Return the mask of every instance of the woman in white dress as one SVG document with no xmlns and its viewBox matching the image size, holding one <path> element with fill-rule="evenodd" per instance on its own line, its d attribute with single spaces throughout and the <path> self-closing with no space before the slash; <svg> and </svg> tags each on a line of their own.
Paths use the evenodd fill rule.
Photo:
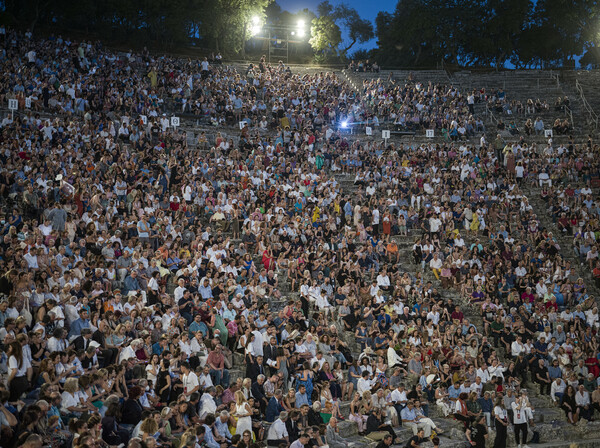
<svg viewBox="0 0 600 448">
<path fill-rule="evenodd" d="M 252 418 L 251 420 L 252 410 L 248 404 L 243 392 L 239 390 L 235 392 L 235 396 L 236 406 L 235 415 L 237 418 L 236 430 L 236 434 L 243 434 L 245 430 L 249 430 L 252 434 Z"/>
<path fill-rule="evenodd" d="M 312 286 L 308 289 L 309 300 L 314 301 L 315 305 L 322 311 L 324 312 L 326 319 L 330 311 L 331 306 L 327 299 L 327 297 L 323 295 L 321 289 L 316 280 L 314 280 Z"/>
</svg>

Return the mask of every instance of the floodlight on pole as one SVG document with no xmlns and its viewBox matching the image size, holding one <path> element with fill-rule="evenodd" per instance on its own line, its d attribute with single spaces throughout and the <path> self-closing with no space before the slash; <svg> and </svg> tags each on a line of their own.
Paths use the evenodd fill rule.
<svg viewBox="0 0 600 448">
<path fill-rule="evenodd" d="M 254 16 L 252 19 L 252 24 L 250 28 L 251 36 L 255 36 L 259 34 L 261 30 L 261 20 L 259 16 Z"/>
<path fill-rule="evenodd" d="M 305 24 L 304 20 L 298 20 L 297 25 L 297 35 L 300 37 L 304 37 L 305 35 Z"/>
</svg>

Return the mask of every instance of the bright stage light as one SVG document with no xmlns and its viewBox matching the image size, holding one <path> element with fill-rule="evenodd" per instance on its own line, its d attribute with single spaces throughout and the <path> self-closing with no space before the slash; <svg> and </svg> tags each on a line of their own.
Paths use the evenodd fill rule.
<svg viewBox="0 0 600 448">
<path fill-rule="evenodd" d="M 297 35 L 300 37 L 304 37 L 305 35 L 305 24 L 304 20 L 298 20 L 297 25 Z"/>
<path fill-rule="evenodd" d="M 258 35 L 261 31 L 261 20 L 259 16 L 253 16 L 251 21 L 250 32 L 252 36 L 254 36 Z"/>
</svg>

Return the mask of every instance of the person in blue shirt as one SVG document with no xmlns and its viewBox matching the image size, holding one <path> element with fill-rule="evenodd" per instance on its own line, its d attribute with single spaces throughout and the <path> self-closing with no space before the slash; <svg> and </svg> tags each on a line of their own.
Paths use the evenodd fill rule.
<svg viewBox="0 0 600 448">
<path fill-rule="evenodd" d="M 454 401 L 458 399 L 460 394 L 460 383 L 456 382 L 448 388 L 448 395 L 450 400 Z"/>
<path fill-rule="evenodd" d="M 166 350 L 168 346 L 167 340 L 165 335 L 164 335 L 162 336 L 161 336 L 160 340 L 152 345 L 152 353 L 161 356 L 164 350 Z"/>
<path fill-rule="evenodd" d="M 177 272 L 175 271 L 179 270 L 179 265 L 180 265 L 182 261 L 177 255 L 173 255 L 167 258 L 167 267 L 173 272 Z"/>
<path fill-rule="evenodd" d="M 133 270 L 125 279 L 124 282 L 123 295 L 127 295 L 129 292 L 134 291 L 140 291 L 141 288 L 138 280 L 137 279 L 137 271 Z"/>
<path fill-rule="evenodd" d="M 548 354 L 547 350 L 548 344 L 547 344 L 545 336 L 541 336 L 534 344 L 534 348 L 536 352 L 536 357 L 541 359 L 545 359 L 546 358 Z"/>
<path fill-rule="evenodd" d="M 88 311 L 86 308 L 82 308 L 79 312 L 80 317 L 72 322 L 69 333 L 69 339 L 73 339 L 81 335 L 81 330 L 84 328 L 91 328 L 89 318 Z"/>
<path fill-rule="evenodd" d="M 548 372 L 551 380 L 555 380 L 557 378 L 562 378 L 562 371 L 560 367 L 559 368 L 559 363 L 558 359 L 554 359 L 556 360 L 553 360 L 552 364 L 548 366 Z"/>
<path fill-rule="evenodd" d="M 402 422 L 402 426 L 411 428 L 415 434 L 417 427 L 418 423 L 417 414 L 414 408 L 414 403 L 409 400 L 406 405 L 402 410 L 400 416 Z"/>
<path fill-rule="evenodd" d="M 274 422 L 281 412 L 285 410 L 282 405 L 281 402 L 283 395 L 282 389 L 277 389 L 274 394 L 269 401 L 266 411 L 266 416 L 265 418 L 267 422 Z"/>
<path fill-rule="evenodd" d="M 228 428 L 230 414 L 225 410 L 220 413 L 218 418 L 216 418 L 215 424 L 215 428 L 218 433 L 221 437 L 231 441 L 232 437 L 233 437 Z"/>
<path fill-rule="evenodd" d="M 301 385 L 300 384 L 299 389 L 296 393 L 296 408 L 300 408 L 301 406 L 305 404 L 309 406 L 310 406 L 309 399 L 307 395 L 306 389 L 306 385 Z"/>
<path fill-rule="evenodd" d="M 212 289 L 209 283 L 209 279 L 205 278 L 200 286 L 199 285 L 198 291 L 200 294 L 203 300 L 207 300 L 211 298 L 213 298 Z"/>
<path fill-rule="evenodd" d="M 377 320 L 379 321 L 379 326 L 382 332 L 387 332 L 391 325 L 391 317 L 382 309 L 381 308 L 379 316 L 377 316 Z M 376 343 L 378 342 L 376 337 Z M 381 342 L 383 341 L 378 341 Z"/>
<path fill-rule="evenodd" d="M 212 428 L 215 423 L 215 418 L 213 414 L 208 414 L 205 418 L 204 424 L 202 425 L 206 431 L 204 435 L 204 442 L 207 447 L 212 448 L 220 448 L 221 444 L 216 441 L 214 437 Z"/>
<path fill-rule="evenodd" d="M 491 428 L 492 418 L 493 403 L 489 391 L 485 391 L 483 397 L 478 398 L 477 402 L 478 401 L 481 407 L 481 410 L 486 419 L 487 428 Z"/>
</svg>

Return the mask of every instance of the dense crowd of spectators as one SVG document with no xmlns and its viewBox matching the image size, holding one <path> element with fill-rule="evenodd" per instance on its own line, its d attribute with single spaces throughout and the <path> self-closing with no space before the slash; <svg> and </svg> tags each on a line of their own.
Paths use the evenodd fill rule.
<svg viewBox="0 0 600 448">
<path fill-rule="evenodd" d="M 375 61 L 371 61 L 368 59 L 362 60 L 357 61 L 353 60 L 349 63 L 347 69 L 351 71 L 362 73 L 363 72 L 369 72 L 378 73 L 380 72 L 380 68 L 379 64 Z"/>
<path fill-rule="evenodd" d="M 569 119 L 569 115 L 571 111 L 571 104 L 568 96 L 558 97 L 554 104 L 553 108 L 549 105 L 547 101 L 537 98 L 535 101 L 530 98 L 523 104 L 520 100 L 509 99 L 503 89 L 499 89 L 490 91 L 486 97 L 488 109 L 500 117 L 497 124 L 497 130 L 502 131 L 506 130 L 512 135 L 519 135 L 523 133 L 527 135 L 537 135 L 544 134 L 545 128 L 543 118 L 557 113 L 564 116 L 553 119 L 551 128 L 554 134 L 559 135 L 568 135 L 573 132 L 573 124 Z M 503 122 L 508 120 L 508 125 Z M 521 126 L 524 117 L 526 119 Z M 535 115 L 534 119 L 530 118 Z"/>
<path fill-rule="evenodd" d="M 339 432 L 338 423 L 348 418 L 382 447 L 398 442 L 414 448 L 444 432 L 429 416 L 433 408 L 460 421 L 472 446 L 484 447 L 488 432 L 495 433 L 495 447 L 505 447 L 507 426 L 513 425 L 518 444 L 525 444 L 535 411 L 524 386 L 527 382 L 559 403 L 570 422 L 592 418 L 600 403 L 598 351 L 598 310 L 588 285 L 575 273 L 588 268 L 600 282 L 597 237 L 600 208 L 590 189 L 600 172 L 596 145 L 506 143 L 500 138 L 475 145 L 461 140 L 411 146 L 348 140 L 332 125 L 367 110 L 420 116 L 449 127 L 471 118 L 470 100 L 452 89 L 417 84 L 380 90 L 377 83 L 367 86 L 361 99 L 332 73 L 298 76 L 283 65 L 271 67 L 262 60 L 242 74 L 226 66 L 141 54 L 117 55 L 95 44 L 57 38 L 40 40 L 10 31 L 2 34 L 2 100 L 30 98 L 32 111 L 2 120 L 0 255 L 0 341 L 2 345 L 0 397 L 1 445 L 7 447 L 170 446 L 247 447 L 259 445 L 302 447 L 349 445 Z M 200 134 L 194 144 L 165 117 L 170 104 L 212 119 L 218 126 L 245 120 L 237 141 Z M 525 192 L 533 186 L 540 189 L 559 231 L 572 237 L 580 264 L 569 261 L 550 228 L 543 228 Z M 354 175 L 355 192 L 342 191 L 337 174 Z M 483 322 L 477 327 L 463 314 L 467 303 Z M 412 429 L 411 440 L 399 440 L 399 425 Z M 407 260 L 397 241 L 414 241 Z"/>
</svg>

